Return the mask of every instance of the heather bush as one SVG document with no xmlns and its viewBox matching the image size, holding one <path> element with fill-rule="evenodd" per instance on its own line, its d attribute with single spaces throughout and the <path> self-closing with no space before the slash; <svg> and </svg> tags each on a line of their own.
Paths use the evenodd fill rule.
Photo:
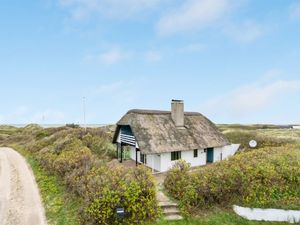
<svg viewBox="0 0 300 225">
<path fill-rule="evenodd" d="M 168 172 L 168 176 L 165 178 L 164 185 L 171 195 L 176 198 L 179 199 L 183 197 L 185 188 L 186 186 L 189 182 L 190 177 L 189 172 L 190 165 L 184 161 L 182 160 L 178 160 L 174 165 L 170 171 Z"/>
<path fill-rule="evenodd" d="M 142 167 L 131 169 L 120 166 L 111 166 L 107 165 L 116 153 L 115 147 L 111 143 L 111 134 L 110 130 L 98 128 L 94 129 L 88 128 L 86 132 L 83 128 L 70 127 L 52 128 L 44 129 L 35 125 L 31 125 L 24 128 L 17 129 L 12 132 L 10 126 L 5 138 L 0 139 L 7 144 L 13 143 L 20 144 L 32 153 L 32 155 L 40 164 L 45 169 L 51 174 L 58 176 L 65 184 L 70 192 L 70 196 L 75 196 L 82 204 L 80 215 L 82 224 L 140 224 L 146 220 L 153 220 L 160 216 L 155 194 L 155 185 L 152 179 L 152 175 L 146 168 Z M 120 206 L 124 207 L 126 214 L 124 220 L 119 220 L 116 216 L 116 208 Z"/>
<path fill-rule="evenodd" d="M 84 145 L 91 149 L 91 151 L 99 157 L 107 157 L 111 158 L 115 157 L 116 153 L 115 146 L 113 146 L 113 144 L 107 141 L 108 140 L 100 136 L 94 136 L 89 133 L 88 134 L 84 136 L 82 140 Z"/>
<path fill-rule="evenodd" d="M 174 198 L 178 199 L 184 212 L 191 213 L 200 208 L 205 208 L 215 205 L 242 204 L 246 206 L 257 207 L 269 207 L 300 208 L 300 154 L 299 149 L 292 145 L 283 147 L 263 148 L 258 150 L 239 154 L 229 159 L 192 171 L 179 170 L 177 164 L 172 170 L 168 172 L 165 182 L 165 186 L 167 190 Z"/>
<path fill-rule="evenodd" d="M 88 174 L 85 208 L 83 216 L 83 220 L 93 224 L 99 224 L 103 225 L 114 224 L 140 224 L 144 221 L 149 219 L 154 220 L 158 217 L 159 213 L 159 208 L 158 210 L 155 194 L 155 185 L 152 179 L 151 173 L 145 167 L 139 167 L 135 169 L 126 170 L 125 168 L 116 168 L 111 171 L 104 167 L 100 168 L 94 169 Z M 124 207 L 125 211 L 125 218 L 121 219 L 116 216 L 116 207 Z"/>
<path fill-rule="evenodd" d="M 82 168 L 90 167 L 91 163 L 91 157 L 92 159 L 91 151 L 87 148 L 86 147 L 75 151 L 64 151 L 56 157 L 55 161 L 53 163 L 53 168 L 60 176 L 64 176 L 68 173 L 72 172 L 74 169 L 84 167 Z"/>
</svg>

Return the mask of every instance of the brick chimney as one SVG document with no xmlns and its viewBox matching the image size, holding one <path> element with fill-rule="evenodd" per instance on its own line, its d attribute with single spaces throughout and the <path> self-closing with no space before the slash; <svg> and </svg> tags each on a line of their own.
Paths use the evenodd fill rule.
<svg viewBox="0 0 300 225">
<path fill-rule="evenodd" d="M 171 116 L 176 126 L 176 127 L 181 128 L 179 127 L 184 127 L 184 101 L 182 100 L 172 100 L 171 105 Z"/>
</svg>

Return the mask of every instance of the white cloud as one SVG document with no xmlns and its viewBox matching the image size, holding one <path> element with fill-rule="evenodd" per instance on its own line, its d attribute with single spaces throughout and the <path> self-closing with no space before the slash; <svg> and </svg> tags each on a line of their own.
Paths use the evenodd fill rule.
<svg viewBox="0 0 300 225">
<path fill-rule="evenodd" d="M 118 81 L 118 82 L 106 84 L 103 84 L 93 89 L 93 91 L 92 95 L 106 94 L 109 95 L 118 92 L 123 88 L 121 87 L 127 86 L 124 82 L 120 81 Z"/>
<path fill-rule="evenodd" d="M 92 15 L 97 14 L 107 17 L 115 17 L 120 18 L 129 17 L 138 13 L 154 8 L 158 5 L 165 0 L 59 0 L 60 5 L 65 8 L 69 9 L 73 18 L 79 20 L 84 19 Z"/>
<path fill-rule="evenodd" d="M 152 62 L 157 62 L 161 60 L 162 58 L 162 56 L 160 52 L 151 50 L 147 52 L 146 51 L 145 57 L 147 61 Z"/>
<path fill-rule="evenodd" d="M 205 105 L 204 109 L 208 112 L 214 114 L 225 115 L 235 119 L 237 117 L 242 118 L 261 111 L 267 109 L 275 103 L 281 101 L 291 93 L 296 91 L 300 91 L 300 80 L 275 80 L 269 75 L 275 73 L 271 71 L 268 75 L 257 81 L 250 84 L 239 87 L 228 93 L 223 94 L 218 97 L 209 100 Z"/>
<path fill-rule="evenodd" d="M 157 25 L 157 31 L 162 36 L 171 36 L 169 35 L 196 33 L 209 28 L 217 28 L 217 32 L 220 30 L 224 34 L 239 42 L 251 42 L 256 40 L 263 36 L 266 32 L 265 27 L 261 24 L 248 19 L 240 22 L 235 22 L 230 15 L 234 14 L 236 10 L 247 2 L 246 0 L 237 1 L 227 0 L 187 0 L 178 8 L 162 16 Z M 202 46 L 189 46 L 190 50 L 200 51 Z"/>
<path fill-rule="evenodd" d="M 99 57 L 100 61 L 101 61 L 106 64 L 114 64 L 124 59 L 126 59 L 128 58 L 130 54 L 119 49 L 112 49 L 107 52 L 102 53 Z"/>
<path fill-rule="evenodd" d="M 145 59 L 146 61 L 151 62 L 157 62 L 162 60 L 162 55 L 159 51 L 153 50 L 143 51 L 139 52 L 135 51 L 129 51 L 123 50 L 119 48 L 114 47 L 110 49 L 99 54 L 92 54 L 86 55 L 83 59 L 83 63 L 100 64 L 111 65 L 119 63 L 123 61 L 141 57 Z"/>
<path fill-rule="evenodd" d="M 190 53 L 199 52 L 203 51 L 206 47 L 204 44 L 198 43 L 192 43 L 190 44 L 189 44 L 178 49 L 179 52 L 184 53 Z"/>
<path fill-rule="evenodd" d="M 245 22 L 237 24 L 234 24 L 229 26 L 225 26 L 224 30 L 227 35 L 240 42 L 252 42 L 263 36 L 265 34 L 265 30 L 263 26 L 253 21 L 245 21 Z"/>
<path fill-rule="evenodd" d="M 120 80 L 121 81 L 114 81 L 116 82 L 102 84 L 91 87 L 85 90 L 85 95 L 87 99 L 95 103 L 95 102 L 99 102 L 100 105 L 104 105 L 108 107 L 107 109 L 111 111 L 113 109 L 118 106 L 118 103 L 120 102 L 120 98 L 123 105 L 125 103 L 130 103 L 140 96 L 141 92 L 140 93 L 139 87 L 135 81 L 132 81 L 128 80 L 124 81 Z"/>
<path fill-rule="evenodd" d="M 115 64 L 127 59 L 129 59 L 132 55 L 132 53 L 130 52 L 125 51 L 119 48 L 115 48 L 115 47 L 107 51 L 103 52 L 99 54 L 90 54 L 84 57 L 84 62 L 91 63 L 99 63 L 109 65 Z"/>
<path fill-rule="evenodd" d="M 289 18 L 292 20 L 300 20 L 300 4 L 298 3 L 296 4 L 292 4 L 289 9 Z"/>
<path fill-rule="evenodd" d="M 178 9 L 162 17 L 158 23 L 157 27 L 159 34 L 164 35 L 170 35 L 190 31 L 198 31 L 212 24 L 220 19 L 230 10 L 231 6 L 229 0 L 188 0 Z"/>
</svg>

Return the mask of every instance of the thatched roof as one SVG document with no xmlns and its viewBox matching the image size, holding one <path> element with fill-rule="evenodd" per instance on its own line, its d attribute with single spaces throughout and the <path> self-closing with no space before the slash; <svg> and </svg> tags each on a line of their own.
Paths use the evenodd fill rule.
<svg viewBox="0 0 300 225">
<path fill-rule="evenodd" d="M 172 120 L 170 111 L 140 110 L 135 109 L 127 112 L 120 120 L 117 124 L 117 127 L 113 141 L 115 142 L 121 126 L 129 125 L 134 135 L 142 153 L 147 153 L 145 154 L 179 151 L 184 151 L 202 148 L 202 149 L 210 147 L 218 147 L 230 144 L 223 134 L 219 132 L 217 128 L 213 123 L 200 113 L 188 112 L 184 112 L 184 118 L 185 128 L 177 128 Z"/>
</svg>

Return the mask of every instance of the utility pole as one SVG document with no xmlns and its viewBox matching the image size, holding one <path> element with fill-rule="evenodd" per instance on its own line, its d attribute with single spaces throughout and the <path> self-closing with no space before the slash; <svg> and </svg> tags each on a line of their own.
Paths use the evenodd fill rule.
<svg viewBox="0 0 300 225">
<path fill-rule="evenodd" d="M 85 131 L 85 133 L 87 129 L 86 122 L 86 97 L 83 97 L 83 121 L 84 125 L 83 123 Z"/>
</svg>

